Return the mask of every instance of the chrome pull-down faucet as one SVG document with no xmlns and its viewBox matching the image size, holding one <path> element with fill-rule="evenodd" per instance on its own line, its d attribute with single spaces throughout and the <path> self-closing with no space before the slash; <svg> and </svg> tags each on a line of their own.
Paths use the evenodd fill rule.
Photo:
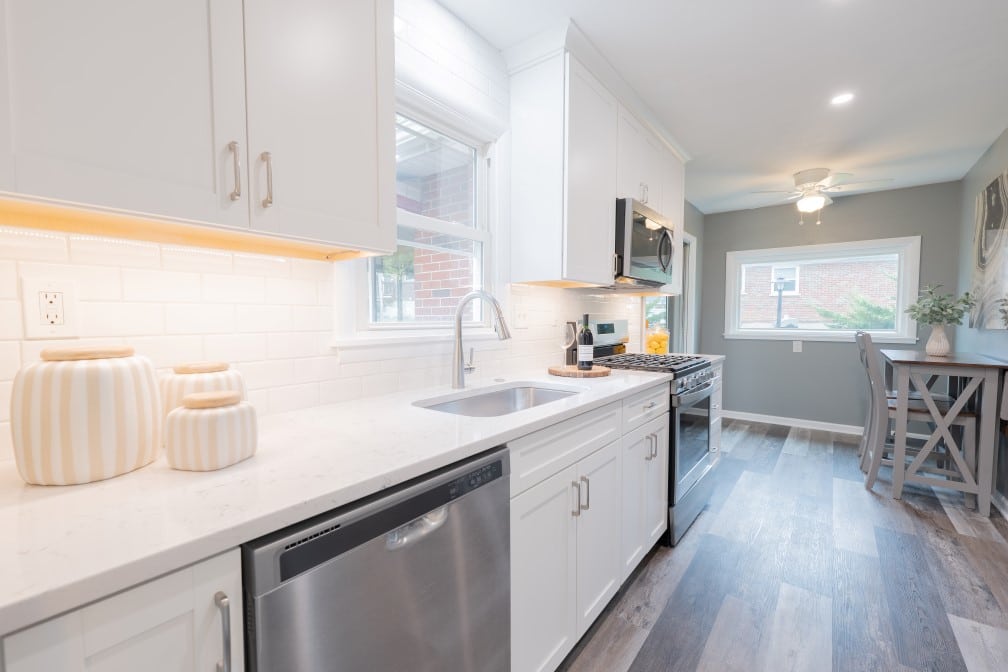
<svg viewBox="0 0 1008 672">
<path fill-rule="evenodd" d="M 462 341 L 462 316 L 465 306 L 474 299 L 479 298 L 490 304 L 494 322 L 494 328 L 500 340 L 511 339 L 511 334 L 503 315 L 502 309 L 498 301 L 490 294 L 482 290 L 474 290 L 461 298 L 455 312 L 454 323 L 454 346 L 452 364 L 452 386 L 455 390 L 464 388 L 464 381 L 465 372 L 474 370 L 471 354 L 468 366 L 464 360 Z"/>
</svg>

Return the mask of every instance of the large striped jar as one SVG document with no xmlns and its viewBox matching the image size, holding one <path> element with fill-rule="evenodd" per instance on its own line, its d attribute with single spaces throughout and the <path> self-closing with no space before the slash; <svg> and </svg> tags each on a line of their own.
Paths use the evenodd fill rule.
<svg viewBox="0 0 1008 672">
<path fill-rule="evenodd" d="M 241 400 L 240 393 L 232 391 L 195 393 L 184 397 L 182 405 L 168 413 L 165 426 L 165 442 L 166 456 L 170 466 L 175 469 L 193 471 L 209 471 L 223 468 L 248 458 L 255 453 L 258 442 L 257 422 L 255 408 L 249 403 Z"/>
<path fill-rule="evenodd" d="M 193 393 L 217 391 L 236 391 L 240 393 L 242 401 L 247 398 L 246 389 L 241 373 L 223 362 L 198 362 L 175 366 L 172 371 L 161 378 L 161 394 L 164 417 L 181 405 L 184 397 Z"/>
<path fill-rule="evenodd" d="M 161 419 L 159 393 L 152 364 L 144 357 L 135 355 L 130 347 L 47 348 L 41 352 L 42 361 L 24 366 L 14 378 L 11 400 L 11 426 L 15 459 L 20 476 L 31 485 L 73 485 L 111 478 L 147 465 L 156 458 L 160 447 Z"/>
</svg>

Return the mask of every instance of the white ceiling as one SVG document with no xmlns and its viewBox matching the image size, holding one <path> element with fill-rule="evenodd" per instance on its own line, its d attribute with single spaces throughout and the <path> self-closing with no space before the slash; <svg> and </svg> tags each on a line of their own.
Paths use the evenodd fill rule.
<svg viewBox="0 0 1008 672">
<path fill-rule="evenodd" d="M 886 189 L 960 179 L 1008 125 L 1008 0 L 601 0 L 440 0 L 443 5 L 501 50 L 507 48 L 570 17 L 652 109 L 692 158 L 687 167 L 686 197 L 704 213 L 759 207 L 779 202 L 774 195 L 753 195 L 752 190 L 791 188 L 795 171 L 821 166 L 865 180 L 892 179 L 874 189 Z M 857 98 L 845 107 L 830 107 L 829 98 L 849 89 Z"/>
</svg>

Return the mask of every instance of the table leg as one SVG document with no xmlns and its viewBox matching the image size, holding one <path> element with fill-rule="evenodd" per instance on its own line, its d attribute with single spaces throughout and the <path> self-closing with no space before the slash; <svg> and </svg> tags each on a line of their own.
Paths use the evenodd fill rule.
<svg viewBox="0 0 1008 672">
<path fill-rule="evenodd" d="M 977 499 L 977 512 L 984 516 L 989 516 L 991 503 L 993 484 L 993 461 L 997 438 L 997 431 L 999 416 L 997 406 L 999 369 L 991 369 L 985 371 L 979 422 L 980 422 L 977 468 L 977 483 L 979 491 Z"/>
<path fill-rule="evenodd" d="M 892 478 L 892 495 L 894 499 L 900 499 L 904 482 L 908 409 L 910 374 L 910 367 L 906 365 L 894 365 L 894 371 L 897 381 L 897 404 L 895 422 L 895 433 Z"/>
</svg>

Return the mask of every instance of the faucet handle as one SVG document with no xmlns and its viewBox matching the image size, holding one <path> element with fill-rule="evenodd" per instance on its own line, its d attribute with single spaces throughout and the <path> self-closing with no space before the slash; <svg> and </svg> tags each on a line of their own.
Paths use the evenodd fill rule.
<svg viewBox="0 0 1008 672">
<path fill-rule="evenodd" d="M 473 372 L 475 370 L 474 361 L 474 349 L 472 346 L 469 351 L 469 356 L 468 360 L 463 368 L 464 372 L 469 373 Z"/>
</svg>

